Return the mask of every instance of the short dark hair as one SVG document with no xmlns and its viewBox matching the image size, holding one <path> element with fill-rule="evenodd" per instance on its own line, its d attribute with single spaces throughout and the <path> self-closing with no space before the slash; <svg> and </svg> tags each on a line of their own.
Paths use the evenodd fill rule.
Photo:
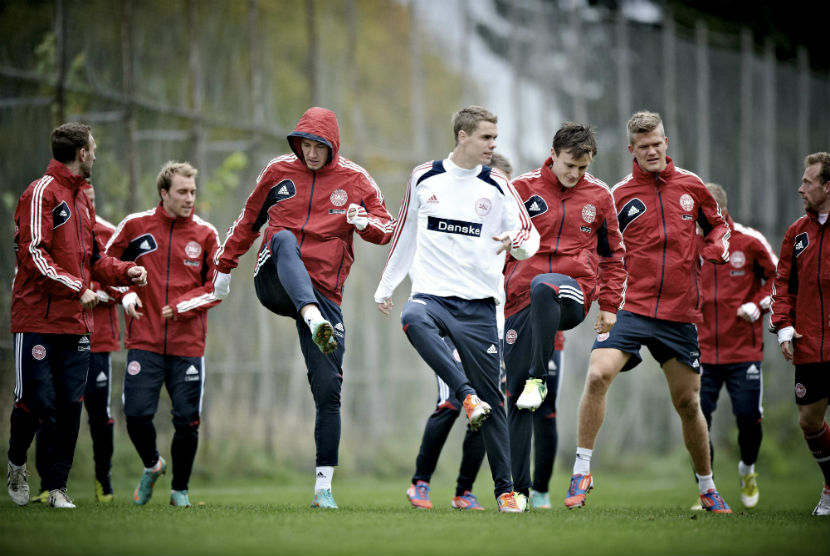
<svg viewBox="0 0 830 556">
<path fill-rule="evenodd" d="M 597 144 L 594 129 L 586 125 L 569 122 L 564 122 L 553 138 L 553 148 L 557 156 L 564 150 L 570 151 L 570 154 L 575 158 L 581 158 L 587 154 L 591 154 L 592 158 L 597 152 Z"/>
<path fill-rule="evenodd" d="M 817 152 L 806 156 L 804 163 L 806 168 L 815 164 L 821 164 L 820 176 L 822 184 L 830 181 L 830 153 L 824 152 Z"/>
<path fill-rule="evenodd" d="M 64 163 L 69 163 L 76 159 L 78 151 L 82 148 L 88 147 L 91 130 L 90 126 L 81 123 L 73 122 L 69 122 L 61 125 L 53 130 L 51 136 L 51 147 L 53 158 L 59 162 Z"/>
</svg>

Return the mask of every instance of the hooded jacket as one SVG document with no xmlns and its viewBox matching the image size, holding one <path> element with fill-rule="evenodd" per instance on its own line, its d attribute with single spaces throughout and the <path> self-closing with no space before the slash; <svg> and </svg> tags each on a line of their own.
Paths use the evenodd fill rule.
<svg viewBox="0 0 830 556">
<path fill-rule="evenodd" d="M 546 273 L 560 273 L 577 280 L 583 292 L 585 314 L 589 311 L 592 301 L 598 298 L 601 310 L 615 313 L 622 302 L 626 274 L 623 263 L 625 248 L 618 227 L 614 200 L 607 185 L 587 172 L 573 188 L 567 188 L 561 185 L 551 168 L 552 159 L 548 158 L 541 168 L 520 176 L 512 182 L 541 238 L 539 250 L 531 258 L 521 261 L 509 257 L 505 269 L 505 289 L 506 293 L 505 316 L 509 317 L 530 304 L 530 284 L 535 276 Z"/>
<path fill-rule="evenodd" d="M 204 355 L 207 327 L 207 310 L 221 302 L 213 296 L 213 257 L 218 247 L 218 233 L 214 227 L 191 212 L 187 218 L 169 216 L 160 202 L 155 209 L 129 215 L 119 224 L 107 246 L 107 253 L 123 260 L 133 260 L 146 267 L 148 274 L 147 287 L 134 289 L 144 306 L 138 310 L 144 314 L 139 320 L 126 315 L 125 345 L 129 349 L 140 349 L 160 354 L 188 357 L 200 357 Z M 162 308 L 169 305 L 174 311 L 173 319 L 165 319 L 161 314 Z"/>
<path fill-rule="evenodd" d="M 95 213 L 90 201 L 81 189 L 88 183 L 82 176 L 73 174 L 63 163 L 53 160 L 48 165 L 45 175 L 28 186 L 20 198 L 14 214 L 16 263 L 11 312 L 11 333 L 87 334 L 94 331 L 92 311 L 83 308 L 79 300 L 84 291 L 90 288 L 92 279 L 111 285 L 129 285 L 131 281 L 128 272 L 136 263 L 121 261 L 104 255 L 103 244 L 94 232 Z"/>
<path fill-rule="evenodd" d="M 727 213 L 726 220 L 731 230 L 729 264 L 713 264 L 704 260 L 701 271 L 703 294 L 703 324 L 698 327 L 700 350 L 700 361 L 705 364 L 727 364 L 763 360 L 763 317 L 750 324 L 736 314 L 744 303 L 753 302 L 762 312 L 769 309 L 773 278 L 778 260 L 771 246 L 760 232 L 733 222 Z"/>
<path fill-rule="evenodd" d="M 699 323 L 702 319 L 701 309 L 702 294 L 698 256 L 721 265 L 729 260 L 729 243 L 730 231 L 715 201 L 700 178 L 693 173 L 675 166 L 671 158 L 667 156 L 667 166 L 661 173 L 644 172 L 634 158 L 632 173 L 612 188 L 618 215 L 618 221 L 626 246 L 625 266 L 628 278 L 623 309 L 642 316 L 683 323 Z M 700 225 L 703 231 L 704 244 L 702 250 L 698 252 L 696 224 Z"/>
<path fill-rule="evenodd" d="M 338 124 L 334 112 L 323 108 L 314 107 L 307 110 L 287 139 L 294 154 L 276 157 L 264 168 L 240 215 L 229 228 L 225 241 L 218 251 L 215 259 L 217 270 L 226 273 L 237 266 L 239 257 L 246 253 L 258 236 L 263 233 L 258 261 L 268 259 L 263 256 L 273 235 L 283 229 L 295 234 L 303 262 L 315 287 L 327 298 L 339 305 L 342 300 L 343 287 L 354 259 L 352 234 L 356 232 L 366 241 L 377 244 L 386 244 L 392 237 L 393 225 L 380 190 L 366 170 L 339 154 L 340 142 Z M 303 160 L 301 144 L 303 138 L 321 142 L 329 148 L 329 158 L 320 170 L 310 171 Z M 368 224 L 361 232 L 346 221 L 346 212 L 352 202 L 367 210 Z M 254 272 L 259 271 L 259 261 Z"/>
<path fill-rule="evenodd" d="M 804 337 L 793 340 L 793 364 L 826 363 L 830 360 L 830 218 L 821 225 L 815 212 L 809 212 L 794 222 L 788 229 L 783 240 L 773 288 L 770 318 L 770 327 L 773 332 L 788 326 L 792 326 Z"/>
</svg>

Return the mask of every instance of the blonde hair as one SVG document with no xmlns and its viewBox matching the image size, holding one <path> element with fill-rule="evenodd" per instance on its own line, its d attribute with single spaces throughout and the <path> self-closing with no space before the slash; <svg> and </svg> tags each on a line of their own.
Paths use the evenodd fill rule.
<svg viewBox="0 0 830 556">
<path fill-rule="evenodd" d="M 805 167 L 811 166 L 814 164 L 821 164 L 820 177 L 822 183 L 827 183 L 830 179 L 830 153 L 824 152 L 817 152 L 806 156 L 804 161 Z"/>
<path fill-rule="evenodd" d="M 707 189 L 715 200 L 719 207 L 722 212 L 727 212 L 727 196 L 725 191 L 723 187 L 719 184 L 710 182 L 705 184 Z"/>
<path fill-rule="evenodd" d="M 498 153 L 493 153 L 491 160 L 490 166 L 497 169 L 503 171 L 509 178 L 513 171 L 512 165 L 506 157 Z"/>
<path fill-rule="evenodd" d="M 160 198 L 161 196 L 161 191 L 166 189 L 168 192 L 172 182 L 173 175 L 180 175 L 187 178 L 195 178 L 199 171 L 188 162 L 171 161 L 165 163 L 161 168 L 157 178 L 157 187 Z"/>
<path fill-rule="evenodd" d="M 627 124 L 629 143 L 633 146 L 636 134 L 650 133 L 658 128 L 664 137 L 665 133 L 662 120 L 659 114 L 655 112 L 645 111 L 640 111 L 632 115 Z"/>
<path fill-rule="evenodd" d="M 455 144 L 458 145 L 458 137 L 459 131 L 463 131 L 468 134 L 472 134 L 477 128 L 480 122 L 485 121 L 495 124 L 497 123 L 497 116 L 481 106 L 471 105 L 460 110 L 452 115 L 452 122 Z"/>
</svg>

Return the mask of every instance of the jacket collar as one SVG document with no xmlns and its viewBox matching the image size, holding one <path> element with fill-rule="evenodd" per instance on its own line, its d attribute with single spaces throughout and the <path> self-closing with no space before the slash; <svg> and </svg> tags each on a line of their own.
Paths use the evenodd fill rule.
<svg viewBox="0 0 830 556">
<path fill-rule="evenodd" d="M 47 167 L 46 174 L 55 177 L 59 183 L 72 189 L 79 189 L 87 184 L 86 179 L 80 175 L 74 174 L 70 171 L 66 165 L 54 159 L 52 159 Z"/>
<path fill-rule="evenodd" d="M 187 222 L 192 220 L 195 210 L 191 212 L 189 216 L 185 218 L 170 216 L 166 211 L 163 206 L 161 200 L 155 209 L 155 213 L 156 217 L 163 221 L 171 224 L 175 221 L 180 221 Z"/>
<path fill-rule="evenodd" d="M 562 193 L 566 193 L 574 190 L 586 181 L 584 176 L 571 188 L 566 187 L 559 182 L 556 175 L 551 168 L 552 164 L 552 157 L 548 157 L 541 169 L 541 175 L 546 185 L 553 189 L 555 191 Z"/>
<path fill-rule="evenodd" d="M 641 180 L 645 179 L 652 180 L 656 178 L 659 182 L 665 183 L 668 179 L 675 171 L 675 166 L 671 157 L 667 156 L 666 158 L 667 162 L 666 168 L 661 172 L 657 173 L 644 171 L 639 165 L 636 159 L 633 159 L 633 169 L 632 174 L 636 179 Z"/>
</svg>

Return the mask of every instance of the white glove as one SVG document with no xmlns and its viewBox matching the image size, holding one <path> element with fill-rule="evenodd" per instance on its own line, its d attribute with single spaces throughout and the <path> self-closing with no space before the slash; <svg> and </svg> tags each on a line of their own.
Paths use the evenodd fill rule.
<svg viewBox="0 0 830 556">
<path fill-rule="evenodd" d="M 217 271 L 213 279 L 214 289 L 213 295 L 217 299 L 223 300 L 229 295 L 230 289 L 231 276 L 230 273 L 225 273 Z"/>
<path fill-rule="evenodd" d="M 752 322 L 757 321 L 760 316 L 760 310 L 756 304 L 752 302 L 748 302 L 740 305 L 739 311 L 743 311 L 745 313 L 750 317 Z"/>
<path fill-rule="evenodd" d="M 355 203 L 351 203 L 346 213 L 346 219 L 348 224 L 354 225 L 357 230 L 362 231 L 368 226 L 368 213 L 364 207 Z M 353 208 L 355 213 L 353 217 L 351 215 Z"/>
<path fill-rule="evenodd" d="M 136 304 L 138 297 L 137 292 L 130 292 L 125 294 L 122 300 L 122 306 L 124 307 L 125 311 L 129 311 L 130 306 Z"/>
<path fill-rule="evenodd" d="M 795 331 L 793 326 L 788 326 L 778 330 L 777 335 L 779 344 L 786 342 L 791 342 L 794 336 Z"/>
<path fill-rule="evenodd" d="M 107 303 L 113 301 L 113 298 L 107 294 L 108 293 L 103 290 L 99 290 L 95 292 L 98 298 L 100 304 L 101 303 Z"/>
</svg>

